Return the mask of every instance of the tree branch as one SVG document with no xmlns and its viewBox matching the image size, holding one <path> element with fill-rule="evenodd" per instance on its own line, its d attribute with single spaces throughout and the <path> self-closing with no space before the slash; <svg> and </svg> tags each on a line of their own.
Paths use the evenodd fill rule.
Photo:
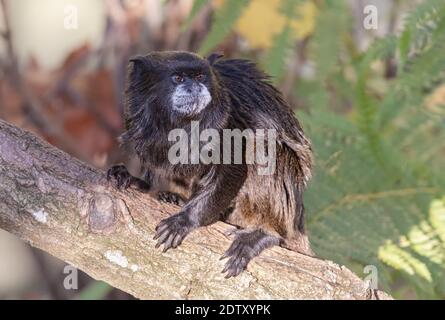
<svg viewBox="0 0 445 320">
<path fill-rule="evenodd" d="M 281 248 L 268 249 L 250 263 L 248 270 L 236 278 L 226 280 L 221 272 L 224 263 L 218 259 L 230 243 L 230 237 L 226 235 L 229 225 L 221 223 L 194 231 L 179 248 L 164 253 L 154 248 L 155 242 L 152 238 L 156 223 L 178 209 L 172 206 L 160 203 L 148 195 L 131 189 L 124 192 L 117 190 L 108 184 L 102 171 L 89 167 L 31 134 L 0 120 L 0 227 L 41 249 L 84 271 L 96 279 L 102 280 L 139 298 L 148 299 L 204 298 L 209 299 L 353 299 L 391 298 L 385 294 L 368 289 L 365 283 L 349 270 L 332 262 L 306 256 Z"/>
</svg>

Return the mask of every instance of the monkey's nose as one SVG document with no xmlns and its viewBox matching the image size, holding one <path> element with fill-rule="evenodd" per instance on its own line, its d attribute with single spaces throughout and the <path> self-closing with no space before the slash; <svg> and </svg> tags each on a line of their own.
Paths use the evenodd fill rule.
<svg viewBox="0 0 445 320">
<path fill-rule="evenodd" d="M 201 91 L 201 86 L 199 84 L 193 83 L 189 85 L 185 87 L 185 89 L 188 94 L 199 94 Z"/>
</svg>

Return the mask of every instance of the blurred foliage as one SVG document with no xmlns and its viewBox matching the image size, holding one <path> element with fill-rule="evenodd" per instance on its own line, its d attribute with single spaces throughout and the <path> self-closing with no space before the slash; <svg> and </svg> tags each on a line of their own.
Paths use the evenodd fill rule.
<svg viewBox="0 0 445 320">
<path fill-rule="evenodd" d="M 201 54 L 208 54 L 212 48 L 213 48 L 227 36 L 231 31 L 233 26 L 238 19 L 249 4 L 251 0 L 225 0 L 221 6 L 215 13 L 215 18 L 212 24 L 211 29 L 205 40 L 201 46 L 200 50 L 199 50 Z"/>
<path fill-rule="evenodd" d="M 300 108 L 298 114 L 313 142 L 316 155 L 315 176 L 306 195 L 310 238 L 317 254 L 353 268 L 360 276 L 365 265 L 378 266 L 380 285 L 389 292 L 402 277 L 415 288 L 419 298 L 445 298 L 445 163 L 445 87 L 444 83 L 445 69 L 445 2 L 440 0 L 423 1 L 406 16 L 402 31 L 397 36 L 392 34 L 377 39 L 364 51 L 359 50 L 353 40 L 354 18 L 347 1 L 233 1 L 221 1 L 210 32 L 201 49 L 201 53 L 208 53 L 234 29 L 254 47 L 266 48 L 261 63 L 274 77 L 274 81 L 282 85 L 289 73 L 288 62 L 296 59 L 296 41 L 307 46 L 305 61 L 298 61 L 313 69 L 309 76 L 301 73 L 294 85 Z M 253 26 L 261 28 L 258 35 Z M 393 294 L 403 291 L 394 289 Z"/>
<path fill-rule="evenodd" d="M 98 300 L 103 299 L 108 295 L 113 288 L 114 287 L 112 287 L 106 283 L 99 281 L 94 281 L 89 284 L 87 288 L 83 289 L 75 298 L 77 300 Z"/>
<path fill-rule="evenodd" d="M 250 46 L 257 48 L 270 48 L 273 43 L 273 36 L 280 34 L 287 24 L 292 31 L 288 36 L 293 40 L 302 39 L 313 32 L 315 25 L 315 20 L 317 12 L 317 7 L 311 2 L 291 0 L 284 1 L 280 0 L 256 0 L 251 2 L 235 25 L 235 30 L 248 41 Z"/>
</svg>

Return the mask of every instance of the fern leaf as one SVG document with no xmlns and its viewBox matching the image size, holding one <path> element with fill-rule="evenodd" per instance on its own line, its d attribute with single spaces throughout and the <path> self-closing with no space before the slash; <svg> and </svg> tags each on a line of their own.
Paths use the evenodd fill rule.
<svg viewBox="0 0 445 320">
<path fill-rule="evenodd" d="M 210 31 L 203 43 L 199 51 L 201 55 L 206 55 L 230 33 L 232 27 L 236 22 L 250 2 L 250 0 L 226 0 L 221 8 L 216 12 L 214 20 Z"/>
<path fill-rule="evenodd" d="M 349 20 L 348 11 L 345 7 L 344 1 L 339 0 L 334 2 L 332 1 L 326 3 L 326 8 L 320 9 L 321 13 L 317 18 L 317 25 L 313 41 L 313 49 L 318 79 L 325 79 L 338 64 L 338 60 L 342 46 L 342 38 L 346 29 L 347 29 Z"/>
<path fill-rule="evenodd" d="M 192 8 L 190 13 L 186 20 L 183 24 L 181 28 L 182 33 L 183 32 L 190 27 L 191 24 L 197 15 L 210 1 L 211 0 L 194 0 Z"/>
<path fill-rule="evenodd" d="M 283 76 L 285 68 L 286 59 L 291 51 L 292 44 L 290 35 L 292 31 L 290 25 L 287 23 L 284 27 L 279 35 L 274 38 L 273 45 L 271 49 L 269 50 L 267 59 L 266 60 L 266 70 L 275 80 L 279 79 Z"/>
<path fill-rule="evenodd" d="M 429 0 L 423 2 L 412 11 L 408 15 L 405 19 L 404 30 L 399 41 L 400 63 L 400 67 L 403 68 L 412 49 L 415 48 L 417 44 L 425 42 L 425 35 L 432 34 L 429 31 L 423 32 L 425 28 L 428 29 L 432 22 L 436 22 L 438 17 L 440 18 L 439 11 L 445 9 L 445 2 L 441 0 Z"/>
<path fill-rule="evenodd" d="M 294 43 L 291 38 L 292 34 L 292 29 L 290 25 L 291 21 L 296 18 L 297 14 L 296 7 L 300 4 L 301 0 L 283 0 L 280 8 L 280 12 L 287 18 L 287 22 L 280 33 L 274 37 L 272 48 L 269 50 L 267 59 L 266 60 L 266 70 L 275 80 L 279 79 L 283 76 L 285 68 L 286 60 L 290 53 Z"/>
</svg>

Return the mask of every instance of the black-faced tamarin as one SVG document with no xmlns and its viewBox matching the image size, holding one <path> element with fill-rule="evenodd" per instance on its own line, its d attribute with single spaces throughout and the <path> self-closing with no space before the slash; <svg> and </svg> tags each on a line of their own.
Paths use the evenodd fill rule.
<svg viewBox="0 0 445 320">
<path fill-rule="evenodd" d="M 132 176 L 124 165 L 113 166 L 108 171 L 108 178 L 116 183 L 119 188 L 126 188 L 132 185 L 145 190 L 155 191 L 161 199 L 177 203 L 183 203 L 180 212 L 161 221 L 156 229 L 157 246 L 163 244 L 165 250 L 179 246 L 185 237 L 196 228 L 210 225 L 220 220 L 239 226 L 233 242 L 224 255 L 228 260 L 223 271 L 227 277 L 236 276 L 246 268 L 250 260 L 266 248 L 279 245 L 307 253 L 311 252 L 304 225 L 303 191 L 310 178 L 313 163 L 312 148 L 292 110 L 281 94 L 271 83 L 269 77 L 248 60 L 238 59 L 226 59 L 216 54 L 203 58 L 194 53 L 173 51 L 169 52 L 155 52 L 130 59 L 126 92 L 125 131 L 120 138 L 122 146 L 134 151 L 143 166 L 143 174 L 139 177 Z M 193 141 L 191 125 L 193 121 L 199 124 L 199 131 L 211 129 L 213 134 L 220 134 L 221 139 L 210 143 L 198 140 L 199 147 L 207 146 L 208 151 L 223 155 L 228 144 L 223 138 L 225 130 L 274 131 L 275 148 L 265 147 L 265 153 L 275 157 L 275 168 L 268 174 L 259 174 L 261 164 L 247 160 L 258 148 L 257 141 L 250 150 L 246 139 L 242 139 L 242 146 L 229 145 L 229 159 L 204 163 L 171 161 L 171 149 L 177 142 L 168 137 L 173 130 L 182 129 L 188 141 Z M 191 160 L 191 152 L 181 159 Z M 261 138 L 270 139 L 269 134 L 263 134 Z M 241 153 L 240 161 L 233 161 Z"/>
</svg>

